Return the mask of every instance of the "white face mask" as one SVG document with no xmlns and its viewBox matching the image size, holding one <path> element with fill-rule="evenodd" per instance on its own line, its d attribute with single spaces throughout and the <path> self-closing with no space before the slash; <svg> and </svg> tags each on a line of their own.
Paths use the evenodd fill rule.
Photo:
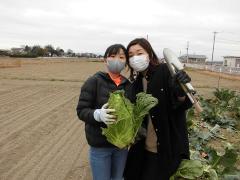
<svg viewBox="0 0 240 180">
<path fill-rule="evenodd" d="M 141 55 L 139 56 L 134 56 L 129 59 L 129 63 L 130 65 L 134 70 L 134 71 L 139 72 L 141 72 L 147 69 L 149 65 L 149 61 L 146 55 Z"/>
</svg>

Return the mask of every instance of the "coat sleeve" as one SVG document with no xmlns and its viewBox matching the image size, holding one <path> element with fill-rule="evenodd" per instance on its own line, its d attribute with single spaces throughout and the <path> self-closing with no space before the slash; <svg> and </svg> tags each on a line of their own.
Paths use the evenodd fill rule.
<svg viewBox="0 0 240 180">
<path fill-rule="evenodd" d="M 96 77 L 92 76 L 84 83 L 81 89 L 81 90 L 77 107 L 76 109 L 79 119 L 85 122 L 91 124 L 96 125 L 100 124 L 94 118 L 93 114 L 95 110 L 96 97 L 97 85 L 97 81 Z"/>
<path fill-rule="evenodd" d="M 192 104 L 188 97 L 180 86 L 176 87 L 173 87 L 173 80 L 169 70 L 166 64 L 165 69 L 165 71 L 167 76 L 168 82 L 168 86 L 170 93 L 172 104 L 173 109 L 179 111 L 177 110 L 184 111 L 192 107 Z M 185 95 L 186 97 L 184 101 L 179 101 L 177 96 L 180 94 Z"/>
</svg>

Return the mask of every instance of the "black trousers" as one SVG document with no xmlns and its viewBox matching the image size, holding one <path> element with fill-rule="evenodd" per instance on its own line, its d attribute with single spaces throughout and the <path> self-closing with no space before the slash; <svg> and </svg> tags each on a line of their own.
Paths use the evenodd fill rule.
<svg viewBox="0 0 240 180">
<path fill-rule="evenodd" d="M 159 165 L 159 158 L 157 154 L 157 153 L 150 152 L 146 150 L 145 151 L 144 162 L 143 169 L 141 175 L 141 180 L 162 180 L 162 178 L 160 178 L 161 173 L 161 169 Z"/>
<path fill-rule="evenodd" d="M 169 180 L 170 177 L 172 173 L 170 175 L 169 169 L 169 165 L 165 163 L 162 163 L 162 161 L 160 158 L 159 154 L 150 152 L 145 150 L 144 145 L 145 147 L 145 140 L 143 140 L 131 147 L 131 148 L 128 154 L 128 158 L 125 169 L 124 175 L 124 179 L 127 180 Z"/>
</svg>

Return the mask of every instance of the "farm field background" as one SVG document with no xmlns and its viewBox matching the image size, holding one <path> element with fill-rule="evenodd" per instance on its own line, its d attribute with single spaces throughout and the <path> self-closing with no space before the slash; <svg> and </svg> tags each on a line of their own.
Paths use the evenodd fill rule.
<svg viewBox="0 0 240 180">
<path fill-rule="evenodd" d="M 106 66 L 101 62 L 91 62 L 84 59 L 55 59 L 20 59 L 21 63 L 21 67 L 0 68 L 0 179 L 12 179 L 16 180 L 23 179 L 50 179 L 67 180 L 78 179 L 87 180 L 91 179 L 91 175 L 88 162 L 88 146 L 85 139 L 84 128 L 84 124 L 78 118 L 75 111 L 80 91 L 81 86 L 86 79 L 91 75 L 100 70 L 104 70 Z M 211 97 L 215 87 L 226 88 L 240 92 L 240 78 L 229 79 L 221 78 L 220 81 L 218 75 L 208 72 L 189 70 L 188 72 L 192 79 L 192 83 L 200 95 L 207 97 Z M 0 58 L 0 62 L 3 61 L 12 63 L 14 59 Z"/>
</svg>

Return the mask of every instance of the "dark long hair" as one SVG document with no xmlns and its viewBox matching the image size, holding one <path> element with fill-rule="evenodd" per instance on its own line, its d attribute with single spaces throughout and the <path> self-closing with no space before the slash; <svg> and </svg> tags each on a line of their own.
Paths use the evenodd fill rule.
<svg viewBox="0 0 240 180">
<path fill-rule="evenodd" d="M 137 38 L 133 40 L 128 44 L 127 48 L 127 52 L 129 52 L 130 47 L 134 45 L 139 45 L 148 53 L 150 62 L 149 65 L 148 69 L 152 69 L 153 66 L 155 66 L 159 65 L 159 60 L 150 43 L 144 38 Z M 130 69 L 130 80 L 134 80 L 134 72 L 133 68 L 130 67 L 129 63 L 129 59 L 127 59 L 127 64 Z"/>
</svg>

